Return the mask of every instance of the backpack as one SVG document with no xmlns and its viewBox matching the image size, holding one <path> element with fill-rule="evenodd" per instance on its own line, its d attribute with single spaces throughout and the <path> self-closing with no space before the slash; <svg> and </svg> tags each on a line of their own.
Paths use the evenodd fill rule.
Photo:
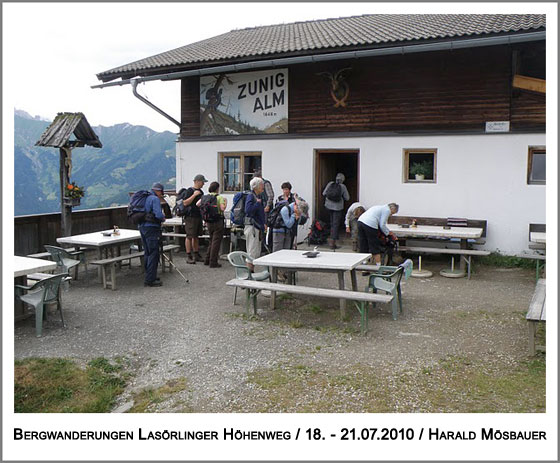
<svg viewBox="0 0 560 463">
<path fill-rule="evenodd" d="M 221 215 L 218 207 L 217 196 L 212 194 L 206 194 L 201 197 L 201 201 L 200 208 L 202 218 L 205 222 L 210 223 L 218 222 L 222 219 L 222 215 Z"/>
<path fill-rule="evenodd" d="M 131 222 L 135 225 L 139 225 L 147 220 L 147 215 L 145 209 L 146 198 L 150 195 L 150 192 L 143 190 L 139 190 L 133 194 L 130 200 L 127 210 L 127 216 L 130 222 Z"/>
<path fill-rule="evenodd" d="M 335 181 L 330 184 L 330 185 L 327 190 L 325 195 L 330 201 L 337 202 L 341 200 L 342 198 L 342 188 L 341 184 Z"/>
<path fill-rule="evenodd" d="M 307 239 L 309 244 L 323 245 L 326 242 L 329 235 L 329 231 L 328 227 L 326 223 L 319 220 L 314 220 L 311 227 Z"/>
<path fill-rule="evenodd" d="M 236 225 L 243 226 L 245 223 L 245 207 L 246 199 L 250 191 L 244 191 L 234 194 L 230 216 L 231 222 Z"/>
<path fill-rule="evenodd" d="M 276 229 L 281 228 L 285 226 L 281 213 L 282 208 L 288 205 L 288 201 L 282 200 L 284 201 L 278 201 L 272 210 L 269 212 L 266 223 L 269 228 Z M 291 216 L 291 209 L 290 214 Z"/>
<path fill-rule="evenodd" d="M 172 211 L 175 216 L 182 217 L 186 215 L 188 206 L 183 205 L 183 200 L 187 198 L 185 198 L 187 190 L 186 188 L 181 188 L 177 194 L 176 199 L 176 204 L 173 209 L 173 211 Z"/>
</svg>

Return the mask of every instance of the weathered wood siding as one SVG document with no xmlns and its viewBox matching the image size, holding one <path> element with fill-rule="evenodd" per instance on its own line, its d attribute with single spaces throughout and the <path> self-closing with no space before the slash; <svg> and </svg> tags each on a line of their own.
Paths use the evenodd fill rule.
<svg viewBox="0 0 560 463">
<path fill-rule="evenodd" d="M 61 218 L 59 213 L 16 216 L 14 220 L 14 254 L 22 256 L 45 251 L 44 244 L 57 245 L 56 238 L 61 236 Z M 75 235 L 111 229 L 115 224 L 121 228 L 133 228 L 134 226 L 129 223 L 127 217 L 127 205 L 118 207 L 94 209 L 72 212 L 72 234 Z"/>
<path fill-rule="evenodd" d="M 307 64 L 289 67 L 289 134 L 406 131 L 456 132 L 461 131 L 484 131 L 486 121 L 511 121 L 511 131 L 532 129 L 545 131 L 545 97 L 512 89 L 512 47 L 498 46 L 447 51 L 384 56 L 355 60 Z M 182 81 L 181 111 L 182 123 L 181 138 L 199 137 L 199 78 L 189 78 Z M 351 67 L 347 80 L 350 90 L 347 106 L 335 108 L 329 93 L 329 81 L 316 73 L 336 71 L 345 67 Z"/>
</svg>

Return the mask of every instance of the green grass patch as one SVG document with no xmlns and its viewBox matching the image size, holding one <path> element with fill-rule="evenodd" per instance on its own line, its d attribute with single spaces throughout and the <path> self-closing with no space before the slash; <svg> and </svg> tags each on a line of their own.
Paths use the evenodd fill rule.
<svg viewBox="0 0 560 463">
<path fill-rule="evenodd" d="M 89 362 L 85 369 L 80 368 L 73 360 L 58 358 L 29 358 L 22 360 L 15 361 L 14 370 L 15 387 L 14 404 L 15 413 L 106 413 L 110 410 L 119 394 L 123 391 L 128 375 L 123 372 L 122 363 L 113 364 L 104 358 L 98 358 Z"/>
<path fill-rule="evenodd" d="M 128 413 L 144 413 L 157 412 L 157 406 L 165 401 L 173 401 L 172 407 L 180 406 L 180 412 L 193 412 L 184 400 L 176 400 L 172 395 L 188 390 L 188 383 L 186 378 L 177 378 L 167 381 L 164 385 L 157 388 L 146 388 L 134 395 L 133 398 L 134 404 Z"/>
<path fill-rule="evenodd" d="M 248 381 L 261 389 L 262 394 L 256 395 L 255 400 L 248 412 L 379 413 L 529 413 L 545 411 L 545 357 L 541 355 L 527 361 L 521 361 L 516 364 L 491 364 L 462 356 L 446 356 L 436 363 L 428 366 L 414 366 L 402 371 L 398 366 L 387 367 L 382 370 L 362 365 L 353 365 L 341 370 L 333 371 L 312 369 L 302 365 L 284 364 L 268 369 L 258 369 L 248 374 Z"/>
<path fill-rule="evenodd" d="M 315 314 L 319 314 L 323 312 L 324 312 L 324 310 L 321 306 L 317 305 L 310 305 L 305 308 L 308 310 L 309 310 Z"/>
<path fill-rule="evenodd" d="M 519 267 L 520 268 L 527 268 L 534 269 L 536 265 L 535 261 L 532 259 L 528 259 L 519 257 L 503 255 L 499 253 L 492 253 L 488 256 L 482 256 L 477 259 L 477 263 L 488 266 L 511 268 Z"/>
</svg>

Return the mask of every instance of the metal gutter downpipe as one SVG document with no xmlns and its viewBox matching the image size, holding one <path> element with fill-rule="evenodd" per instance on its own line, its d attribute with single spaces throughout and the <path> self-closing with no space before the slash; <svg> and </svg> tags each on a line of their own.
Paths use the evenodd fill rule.
<svg viewBox="0 0 560 463">
<path fill-rule="evenodd" d="M 184 77 L 208 75 L 247 70 L 307 63 L 388 55 L 448 50 L 476 47 L 500 45 L 542 40 L 546 40 L 546 31 L 494 37 L 447 41 L 428 44 L 411 45 L 363 50 L 293 57 L 251 62 L 184 71 L 130 79 L 96 85 L 90 88 L 103 88 L 113 86 L 121 86 L 134 82 L 143 82 L 155 80 L 175 80 Z M 156 107 L 135 93 L 136 96 L 160 112 Z M 162 113 L 166 117 L 170 117 Z M 176 123 L 173 119 L 169 119 Z"/>
<path fill-rule="evenodd" d="M 148 100 L 140 95 L 137 91 L 136 88 L 140 79 L 136 78 L 130 79 L 133 95 L 143 102 L 162 115 L 175 124 L 180 128 L 181 126 L 180 122 L 179 122 L 159 108 L 153 104 Z"/>
</svg>

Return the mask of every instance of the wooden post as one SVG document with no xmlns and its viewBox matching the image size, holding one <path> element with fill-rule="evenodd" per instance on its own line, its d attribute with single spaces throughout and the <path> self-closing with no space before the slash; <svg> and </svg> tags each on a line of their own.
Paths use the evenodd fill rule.
<svg viewBox="0 0 560 463">
<path fill-rule="evenodd" d="M 66 206 L 64 199 L 64 194 L 66 190 L 66 187 L 69 182 L 68 169 L 65 158 L 71 156 L 71 148 L 60 148 L 60 184 L 61 206 L 61 236 L 71 236 L 71 227 L 72 229 L 71 216 L 72 209 L 70 206 Z"/>
</svg>

